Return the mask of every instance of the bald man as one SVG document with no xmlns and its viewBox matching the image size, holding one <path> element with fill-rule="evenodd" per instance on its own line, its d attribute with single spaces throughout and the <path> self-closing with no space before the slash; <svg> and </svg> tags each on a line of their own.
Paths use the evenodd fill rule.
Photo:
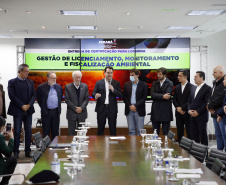
<svg viewBox="0 0 226 185">
<path fill-rule="evenodd" d="M 73 82 L 65 86 L 65 101 L 67 105 L 67 111 L 66 116 L 68 120 L 68 135 L 74 135 L 76 134 L 75 129 L 82 125 L 78 124 L 81 122 L 85 122 L 85 120 L 87 117 L 87 107 L 89 100 L 88 86 L 84 83 L 81 83 L 82 75 L 83 74 L 79 71 L 74 71 L 72 74 Z"/>
<path fill-rule="evenodd" d="M 211 113 L 211 117 L 213 118 L 213 121 L 215 129 L 215 134 L 217 141 L 217 149 L 221 150 L 225 150 L 226 144 L 226 135 L 224 126 L 223 121 L 217 122 L 217 113 L 218 111 L 222 106 L 223 101 L 225 93 L 224 89 L 225 89 L 223 82 L 225 74 L 225 71 L 223 66 L 219 65 L 220 66 L 216 66 L 213 70 L 213 74 L 212 74 L 215 80 L 213 82 L 212 94 L 209 100 L 209 102 L 207 106 L 208 111 Z"/>
</svg>

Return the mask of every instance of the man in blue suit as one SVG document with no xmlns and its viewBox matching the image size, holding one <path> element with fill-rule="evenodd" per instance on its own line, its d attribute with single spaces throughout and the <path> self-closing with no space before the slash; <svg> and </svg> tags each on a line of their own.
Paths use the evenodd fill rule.
<svg viewBox="0 0 226 185">
<path fill-rule="evenodd" d="M 188 112 L 190 115 L 190 124 L 191 138 L 196 141 L 195 142 L 203 144 L 208 146 L 207 125 L 207 124 L 209 117 L 208 110 L 207 112 L 206 106 L 208 102 L 208 100 L 211 94 L 211 87 L 206 84 L 205 81 L 205 73 L 202 71 L 197 71 L 194 77 L 195 84 L 198 85 L 192 87 L 190 95 L 188 102 Z"/>
<path fill-rule="evenodd" d="M 29 73 L 29 66 L 25 64 L 21 64 L 18 68 L 18 77 L 17 77 L 8 81 L 8 94 L 11 101 L 8 110 L 8 114 L 13 116 L 14 124 L 14 147 L 13 151 L 15 156 L 18 157 L 19 152 L 20 136 L 22 124 L 23 121 L 24 123 L 25 137 L 25 155 L 26 157 L 30 157 L 30 153 L 31 149 L 30 150 L 31 138 L 32 114 L 35 112 L 33 105 L 35 101 L 36 98 L 35 93 L 34 83 L 31 79 L 27 79 L 27 77 Z"/>
<path fill-rule="evenodd" d="M 59 126 L 61 110 L 61 101 L 63 93 L 62 87 L 58 84 L 56 84 L 56 77 L 57 79 L 55 72 L 51 71 L 47 73 L 47 82 L 40 84 L 37 89 L 37 100 L 39 105 L 41 109 L 42 126 L 43 130 L 43 137 L 47 136 L 46 135 L 50 136 L 50 130 L 51 132 L 51 136 L 52 140 L 57 136 L 59 135 Z"/>
</svg>

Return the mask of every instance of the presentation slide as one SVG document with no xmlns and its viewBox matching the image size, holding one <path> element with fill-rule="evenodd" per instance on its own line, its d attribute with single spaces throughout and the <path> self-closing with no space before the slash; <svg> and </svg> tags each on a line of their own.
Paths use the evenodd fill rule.
<svg viewBox="0 0 226 185">
<path fill-rule="evenodd" d="M 164 67 L 168 69 L 190 69 L 190 38 L 149 38 L 147 39 L 25 39 L 25 63 L 29 65 L 30 70 L 102 70 L 107 66 L 111 66 L 116 70 L 129 70 L 133 68 L 142 69 L 147 69 L 151 70 L 161 68 L 159 67 Z"/>
<path fill-rule="evenodd" d="M 25 63 L 29 65 L 29 69 L 32 70 L 80 70 L 80 59 L 79 61 L 77 60 L 80 55 L 80 39 L 48 39 L 42 38 L 44 39 L 37 38 L 27 39 L 26 37 L 25 42 Z"/>
<path fill-rule="evenodd" d="M 136 68 L 139 69 L 157 69 L 161 67 L 164 67 L 168 69 L 190 69 L 190 39 L 188 38 L 177 38 L 173 39 L 165 38 L 149 38 L 151 39 L 146 39 L 142 41 L 142 39 L 137 39 L 136 42 L 136 55 L 135 59 L 136 63 Z"/>
</svg>

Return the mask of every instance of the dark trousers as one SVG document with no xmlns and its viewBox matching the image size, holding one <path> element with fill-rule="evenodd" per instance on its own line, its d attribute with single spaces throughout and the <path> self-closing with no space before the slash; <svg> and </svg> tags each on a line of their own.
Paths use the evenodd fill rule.
<svg viewBox="0 0 226 185">
<path fill-rule="evenodd" d="M 31 143 L 31 131 L 32 119 L 32 115 L 25 113 L 16 117 L 13 117 L 14 121 L 14 147 L 13 151 L 17 153 L 19 153 L 20 138 L 21 132 L 22 122 L 24 123 L 25 137 L 25 152 L 29 152 L 31 151 L 30 147 Z"/>
<path fill-rule="evenodd" d="M 161 123 L 162 125 L 162 127 L 163 135 L 167 135 L 169 131 L 170 127 L 170 121 L 161 121 L 155 122 L 153 121 L 152 123 L 154 131 L 156 129 L 157 129 L 157 133 L 159 136 L 160 128 Z"/>
<path fill-rule="evenodd" d="M 190 131 L 191 137 L 195 142 L 200 143 L 201 141 L 201 144 L 206 145 L 208 146 L 208 142 L 207 129 L 207 122 L 205 121 L 198 121 L 194 119 L 190 120 Z"/>
<path fill-rule="evenodd" d="M 108 118 L 108 122 L 110 133 L 110 135 L 116 135 L 116 125 L 117 113 L 111 113 L 109 109 L 109 106 L 105 106 L 102 112 L 101 113 L 97 113 L 97 122 L 98 126 L 97 135 L 104 135 L 104 131 L 106 122 L 106 118 Z"/>
<path fill-rule="evenodd" d="M 47 136 L 46 135 L 50 136 L 50 130 L 51 132 L 51 140 L 52 140 L 57 136 L 59 135 L 59 124 L 60 118 L 58 114 L 58 109 L 53 109 L 55 110 L 48 110 L 48 116 L 41 116 L 42 120 L 43 137 Z"/>
<path fill-rule="evenodd" d="M 68 120 L 68 135 L 71 136 L 77 135 L 76 134 L 76 133 L 75 129 L 79 129 L 77 128 L 82 126 L 83 125 L 79 124 L 78 118 L 77 120 Z M 85 118 L 84 120 L 80 120 L 80 122 L 85 122 Z"/>
<path fill-rule="evenodd" d="M 5 174 L 13 174 L 16 166 L 17 164 L 17 158 L 14 156 L 10 156 L 12 157 L 5 158 L 6 162 L 6 167 L 4 173 Z M 3 177 L 1 182 L 0 183 L 1 184 L 8 184 L 11 177 L 12 176 L 6 176 L 8 177 Z"/>
<path fill-rule="evenodd" d="M 182 137 L 184 136 L 184 126 L 186 129 L 187 138 L 191 139 L 190 132 L 190 117 L 186 116 L 177 116 L 176 118 L 177 134 L 178 138 L 178 142 L 180 142 Z"/>
</svg>

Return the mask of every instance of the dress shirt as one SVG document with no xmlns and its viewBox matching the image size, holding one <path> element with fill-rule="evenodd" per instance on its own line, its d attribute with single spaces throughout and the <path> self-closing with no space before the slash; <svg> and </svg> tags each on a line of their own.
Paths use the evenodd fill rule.
<svg viewBox="0 0 226 185">
<path fill-rule="evenodd" d="M 24 79 L 23 79 L 18 76 L 18 79 L 24 81 L 26 80 Z"/>
<path fill-rule="evenodd" d="M 108 83 L 110 82 L 106 80 L 106 77 L 105 80 L 105 87 L 106 95 L 105 104 L 109 104 L 109 87 L 108 87 L 111 83 L 112 82 Z"/>
<path fill-rule="evenodd" d="M 162 81 L 160 81 L 160 86 L 161 88 L 164 82 L 165 82 L 166 78 Z"/>
<path fill-rule="evenodd" d="M 181 83 L 181 87 L 182 93 L 183 95 L 183 92 L 188 82 L 187 80 L 186 82 L 183 86 Z"/>
<path fill-rule="evenodd" d="M 54 109 L 58 108 L 58 100 L 57 93 L 54 87 L 54 85 L 52 86 L 50 86 L 50 90 L 48 95 L 47 104 L 47 108 L 50 109 Z"/>
<path fill-rule="evenodd" d="M 203 83 L 198 86 L 197 86 L 194 97 L 195 98 L 201 88 L 205 83 L 204 81 Z"/>
<path fill-rule="evenodd" d="M 131 104 L 134 105 L 136 104 L 136 94 L 137 86 L 139 81 L 136 82 L 138 83 L 133 83 L 132 81 L 132 91 L 131 100 Z"/>
<path fill-rule="evenodd" d="M 80 82 L 78 86 L 74 83 L 74 87 L 75 85 L 76 89 L 79 89 L 80 85 Z"/>
</svg>

